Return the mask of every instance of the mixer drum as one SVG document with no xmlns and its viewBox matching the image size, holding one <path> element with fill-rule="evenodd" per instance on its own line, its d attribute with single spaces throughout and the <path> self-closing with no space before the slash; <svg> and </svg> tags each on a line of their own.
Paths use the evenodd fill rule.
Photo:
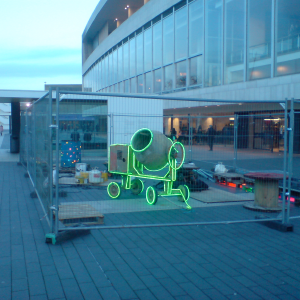
<svg viewBox="0 0 300 300">
<path fill-rule="evenodd" d="M 152 131 L 149 129 L 144 128 L 137 131 L 133 136 L 131 140 L 131 146 L 133 150 L 138 161 L 144 165 L 147 169 L 153 171 L 158 170 L 164 167 L 168 162 L 168 153 L 172 145 L 172 141 L 160 132 L 156 131 Z"/>
</svg>

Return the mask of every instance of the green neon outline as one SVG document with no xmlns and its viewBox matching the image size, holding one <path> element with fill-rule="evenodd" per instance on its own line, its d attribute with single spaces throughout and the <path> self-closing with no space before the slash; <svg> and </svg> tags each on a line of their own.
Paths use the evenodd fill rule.
<svg viewBox="0 0 300 300">
<path fill-rule="evenodd" d="M 185 188 L 186 186 L 186 189 L 188 193 L 187 197 L 185 198 L 181 190 L 180 190 L 185 203 L 186 203 L 187 209 L 192 209 L 192 208 L 188 203 L 188 201 L 190 197 L 190 191 L 187 185 L 183 185 Z"/>
<path fill-rule="evenodd" d="M 163 170 L 165 168 L 169 165 L 168 161 L 165 166 L 160 169 L 153 169 L 155 170 L 148 169 L 144 164 L 144 168 L 149 171 L 154 171 L 154 172 Z"/>
<path fill-rule="evenodd" d="M 139 194 L 141 194 L 144 190 L 144 183 L 141 179 L 137 178 L 135 178 L 135 179 L 131 181 L 131 185 L 132 185 L 132 181 L 137 180 L 140 182 L 141 182 L 142 186 L 142 188 Z"/>
<path fill-rule="evenodd" d="M 108 185 L 107 190 L 107 191 L 110 197 L 114 199 L 118 198 L 119 197 L 121 193 L 121 189 L 119 184 L 115 182 L 112 182 Z M 117 185 L 117 186 L 119 190 L 119 192 L 117 196 L 112 196 L 109 190 L 109 187 L 112 185 Z"/>
<path fill-rule="evenodd" d="M 180 169 L 183 164 L 185 160 L 185 149 L 182 143 L 178 142 L 174 142 L 172 146 L 171 146 L 169 150 L 168 157 L 169 164 L 170 164 L 172 169 L 176 170 Z M 180 145 L 182 148 L 183 153 L 183 157 L 181 162 L 179 166 L 177 168 L 175 164 L 175 167 L 172 166 L 171 161 L 171 152 L 172 148 L 177 144 Z M 176 147 L 175 150 L 177 151 Z"/>
<path fill-rule="evenodd" d="M 141 152 L 144 151 L 149 148 L 152 143 L 153 139 L 153 134 L 151 130 L 146 128 L 143 128 L 135 132 L 131 139 L 130 144 L 131 148 L 132 146 L 133 151 L 137 152 Z M 151 137 L 150 141 L 147 146 L 143 149 L 139 150 L 134 149 L 132 145 L 133 138 L 134 138 L 136 134 L 137 134 L 141 131 L 143 131 L 144 130 L 149 131 L 151 135 Z"/>
<path fill-rule="evenodd" d="M 146 199 L 148 203 L 148 204 L 153 205 L 156 203 L 158 195 L 157 194 L 154 187 L 150 186 L 149 186 L 146 191 Z M 155 197 L 154 198 L 152 202 L 150 201 L 149 200 L 148 196 L 148 192 L 151 188 L 152 189 Z"/>
</svg>

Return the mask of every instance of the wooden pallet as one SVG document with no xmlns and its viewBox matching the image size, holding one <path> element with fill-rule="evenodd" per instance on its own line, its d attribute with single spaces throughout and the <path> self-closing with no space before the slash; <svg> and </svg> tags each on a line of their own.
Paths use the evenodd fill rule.
<svg viewBox="0 0 300 300">
<path fill-rule="evenodd" d="M 220 183 L 224 183 L 227 185 L 231 183 L 233 183 L 237 185 L 237 186 L 242 184 L 245 183 L 245 179 L 243 175 L 236 173 L 214 173 L 213 176 L 216 180 L 216 181 Z"/>
<path fill-rule="evenodd" d="M 87 225 L 97 225 L 104 224 L 104 216 L 98 212 L 95 208 L 88 204 L 71 204 L 69 205 L 65 204 L 61 204 L 63 205 L 59 205 L 59 214 L 58 212 L 59 220 L 66 226 L 72 226 L 80 224 Z"/>
</svg>

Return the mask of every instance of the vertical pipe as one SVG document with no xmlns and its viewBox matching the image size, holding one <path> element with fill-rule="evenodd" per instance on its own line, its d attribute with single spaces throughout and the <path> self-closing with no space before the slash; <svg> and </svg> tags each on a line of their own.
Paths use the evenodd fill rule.
<svg viewBox="0 0 300 300">
<path fill-rule="evenodd" d="M 238 132 L 238 116 L 236 113 L 234 116 L 234 153 L 233 166 L 235 170 L 237 166 L 237 140 L 238 136 L 237 138 Z"/>
<path fill-rule="evenodd" d="M 25 120 L 26 123 L 25 128 L 25 141 L 26 157 L 26 167 L 28 173 L 28 169 L 29 155 L 29 145 L 28 128 L 28 113 L 29 109 L 27 107 L 26 111 L 26 115 Z"/>
<path fill-rule="evenodd" d="M 289 223 L 290 211 L 290 206 L 291 186 L 291 182 L 293 174 L 293 152 L 294 144 L 293 146 L 294 136 L 294 98 L 291 99 L 290 114 L 290 122 L 289 129 L 290 127 L 289 134 L 289 148 L 288 167 L 288 175 L 289 173 L 288 182 L 288 194 L 287 213 L 286 220 L 287 224 Z"/>
<path fill-rule="evenodd" d="M 285 123 L 284 141 L 284 167 L 283 178 L 283 182 L 282 201 L 282 223 L 284 224 L 286 223 L 285 210 L 285 205 L 286 187 L 286 176 L 287 171 L 286 167 L 287 151 L 287 109 L 288 111 L 287 102 L 287 97 L 285 100 L 285 120 L 284 125 Z"/>
<path fill-rule="evenodd" d="M 49 206 L 52 207 L 53 205 L 53 163 L 52 144 L 52 95 L 52 88 L 50 88 L 49 91 L 49 101 L 48 106 L 49 104 L 49 108 L 48 119 L 49 117 L 48 124 L 49 126 L 48 131 L 49 137 L 48 137 L 49 157 L 49 170 L 48 174 L 49 178 Z M 53 220 L 54 222 L 53 210 L 50 210 L 49 223 L 50 221 L 50 232 L 53 233 Z"/>
<path fill-rule="evenodd" d="M 189 143 L 189 162 L 192 162 L 192 132 L 191 121 L 191 117 L 189 114 L 188 125 L 189 123 L 188 129 L 189 138 L 188 136 Z"/>
<path fill-rule="evenodd" d="M 33 158 L 33 182 L 35 190 L 36 188 L 36 104 L 33 104 L 32 115 L 32 119 L 33 123 L 32 130 L 32 140 Z"/>
<path fill-rule="evenodd" d="M 54 230 L 55 235 L 57 235 L 58 231 L 58 226 L 59 202 L 59 102 L 60 98 L 59 89 L 58 87 L 56 90 L 56 166 L 55 181 L 56 185 L 55 186 L 55 202 L 56 214 Z"/>
</svg>

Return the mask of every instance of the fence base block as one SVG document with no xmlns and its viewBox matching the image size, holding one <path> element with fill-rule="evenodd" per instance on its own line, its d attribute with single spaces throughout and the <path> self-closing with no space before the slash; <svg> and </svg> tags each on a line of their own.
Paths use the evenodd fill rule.
<svg viewBox="0 0 300 300">
<path fill-rule="evenodd" d="M 48 243 L 52 243 L 54 246 L 56 242 L 56 235 L 52 233 L 47 233 L 49 234 L 46 234 L 45 238 L 45 242 Z"/>
<path fill-rule="evenodd" d="M 294 231 L 294 227 L 293 224 L 282 224 L 282 222 L 280 221 L 262 221 L 261 224 L 269 228 L 274 229 L 278 231 L 285 232 L 292 232 Z M 256 216 L 256 219 L 262 219 L 262 217 L 260 216 Z"/>
</svg>

